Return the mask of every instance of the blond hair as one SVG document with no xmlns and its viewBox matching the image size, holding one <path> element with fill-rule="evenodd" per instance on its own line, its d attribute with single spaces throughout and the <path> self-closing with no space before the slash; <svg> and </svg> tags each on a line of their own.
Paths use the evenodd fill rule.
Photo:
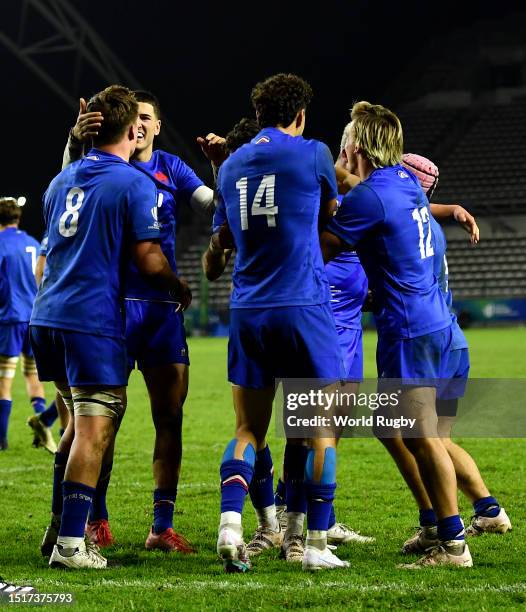
<svg viewBox="0 0 526 612">
<path fill-rule="evenodd" d="M 365 156 L 375 168 L 395 165 L 401 162 L 403 151 L 403 135 L 401 123 L 397 116 L 390 110 L 380 105 L 373 105 L 365 101 L 361 101 L 354 104 L 351 111 L 351 130 L 356 146 L 360 148 Z"/>
<path fill-rule="evenodd" d="M 345 148 L 350 135 L 352 124 L 352 122 L 348 122 L 350 123 L 347 123 L 343 131 L 341 139 L 340 148 L 340 152 L 344 150 Z"/>
</svg>

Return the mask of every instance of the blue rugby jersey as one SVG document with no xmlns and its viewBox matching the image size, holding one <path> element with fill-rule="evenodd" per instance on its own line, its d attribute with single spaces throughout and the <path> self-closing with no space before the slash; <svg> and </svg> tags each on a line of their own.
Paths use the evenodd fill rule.
<svg viewBox="0 0 526 612">
<path fill-rule="evenodd" d="M 214 229 L 226 218 L 233 235 L 237 251 L 233 274 L 233 289 L 230 308 L 265 308 L 275 306 L 312 305 L 326 303 L 331 299 L 319 244 L 318 223 L 320 204 L 336 198 L 337 188 L 333 161 L 327 146 L 320 142 L 288 135 L 276 128 L 265 128 L 249 143 L 242 146 L 221 165 L 218 180 L 218 207 L 214 221 Z"/>
<path fill-rule="evenodd" d="M 188 166 L 178 157 L 161 150 L 154 150 L 149 162 L 142 162 L 132 159 L 131 164 L 146 175 L 154 182 L 157 189 L 157 205 L 152 208 L 157 216 L 160 232 L 161 248 L 173 271 L 177 273 L 175 253 L 176 247 L 176 236 L 179 205 L 181 201 L 189 202 L 196 189 L 204 184 Z M 148 300 L 172 300 L 168 293 L 152 287 L 139 273 L 132 261 L 126 271 L 126 297 Z"/>
<path fill-rule="evenodd" d="M 93 148 L 87 156 L 64 169 L 51 183 L 44 196 L 44 214 L 48 241 L 46 251 L 47 257 L 43 280 L 36 297 L 30 324 L 122 338 L 124 332 L 121 303 L 123 292 L 122 272 L 130 257 L 130 247 L 133 242 L 144 240 L 158 240 L 160 235 L 156 215 L 151 212 L 156 210 L 157 193 L 153 182 L 128 163 L 114 155 Z"/>
<path fill-rule="evenodd" d="M 449 288 L 448 265 L 446 256 L 447 246 L 445 235 L 439 223 L 431 216 L 432 233 L 434 242 L 434 273 L 445 301 L 449 309 L 452 323 L 452 341 L 451 350 L 456 350 L 468 348 L 468 344 L 464 334 L 458 323 L 457 318 L 452 309 L 452 293 Z"/>
<path fill-rule="evenodd" d="M 429 204 L 416 178 L 399 164 L 374 170 L 367 179 L 351 190 L 344 198 L 335 216 L 328 224 L 327 230 L 339 236 L 348 244 L 355 247 L 366 273 L 376 306 L 375 317 L 378 333 L 402 339 L 417 337 L 448 327 L 451 323 L 449 312 L 433 272 L 434 256 Z"/>
<path fill-rule="evenodd" d="M 30 320 L 33 303 L 37 290 L 34 272 L 40 244 L 32 237 L 25 232 L 13 227 L 9 227 L 0 232 L 0 324 L 24 323 Z"/>
</svg>

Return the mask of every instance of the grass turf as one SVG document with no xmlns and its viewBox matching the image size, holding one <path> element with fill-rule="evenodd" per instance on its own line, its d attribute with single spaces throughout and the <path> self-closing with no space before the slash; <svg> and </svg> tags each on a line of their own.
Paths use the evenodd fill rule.
<svg viewBox="0 0 526 612">
<path fill-rule="evenodd" d="M 111 524 L 118 543 L 106 553 L 121 566 L 103 571 L 63 572 L 49 569 L 39 553 L 39 543 L 47 522 L 51 491 L 52 457 L 44 451 L 32 449 L 25 420 L 29 413 L 20 373 L 15 381 L 8 451 L 0 454 L 0 576 L 17 583 L 31 582 L 42 592 L 73 592 L 76 610 L 200 610 L 277 609 L 374 609 L 469 610 L 520 609 L 526 605 L 526 543 L 521 533 L 526 516 L 525 465 L 526 439 L 462 440 L 464 447 L 473 454 L 492 493 L 505 505 L 515 526 L 513 532 L 504 536 L 485 536 L 469 541 L 476 567 L 468 570 L 446 568 L 410 572 L 398 569 L 400 545 L 417 524 L 417 514 L 411 498 L 393 464 L 379 443 L 370 439 L 343 440 L 339 448 L 337 518 L 378 539 L 374 545 L 348 545 L 339 549 L 338 555 L 351 561 L 351 569 L 305 575 L 298 566 L 287 566 L 274 551 L 257 559 L 252 572 L 246 575 L 225 575 L 215 555 L 215 542 L 219 513 L 219 463 L 226 442 L 231 438 L 234 423 L 229 386 L 226 382 L 226 339 L 193 339 L 189 342 L 192 360 L 190 390 L 185 409 L 183 464 L 174 526 L 198 546 L 198 555 L 181 556 L 143 550 L 152 517 L 151 500 L 151 461 L 153 434 L 146 391 L 138 373 L 131 375 L 128 411 L 118 438 L 116 459 L 108 496 Z M 525 328 L 469 331 L 474 377 L 525 377 L 526 333 Z M 365 335 L 366 376 L 374 376 L 374 334 Z M 274 438 L 271 426 L 270 443 L 276 467 L 282 460 L 283 440 Z M 245 509 L 245 536 L 256 526 L 249 501 Z M 469 520 L 471 505 L 461 496 L 461 513 Z"/>
</svg>

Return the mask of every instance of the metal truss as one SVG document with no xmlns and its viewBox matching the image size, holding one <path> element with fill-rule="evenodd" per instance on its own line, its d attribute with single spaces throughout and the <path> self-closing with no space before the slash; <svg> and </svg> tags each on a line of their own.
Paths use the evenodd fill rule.
<svg viewBox="0 0 526 612">
<path fill-rule="evenodd" d="M 78 97 L 86 79 L 94 79 L 105 84 L 121 83 L 133 89 L 143 89 L 137 79 L 119 59 L 95 30 L 73 6 L 71 0 L 13 0 L 2 6 L 2 22 L 0 26 L 0 42 L 28 68 L 36 75 L 72 110 L 78 110 Z M 195 167 L 202 165 L 201 161 L 182 137 L 163 116 L 163 126 L 160 138 L 163 147 L 182 156 L 186 161 Z M 51 70 L 49 58 L 55 58 L 55 65 L 60 61 L 60 70 Z"/>
</svg>

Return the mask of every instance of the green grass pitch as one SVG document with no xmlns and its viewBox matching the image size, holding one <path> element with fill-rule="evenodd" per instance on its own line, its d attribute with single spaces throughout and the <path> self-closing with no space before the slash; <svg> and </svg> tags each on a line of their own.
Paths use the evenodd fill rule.
<svg viewBox="0 0 526 612">
<path fill-rule="evenodd" d="M 219 463 L 225 444 L 232 436 L 234 422 L 230 389 L 226 381 L 226 339 L 190 339 L 191 368 L 190 391 L 185 407 L 183 464 L 174 526 L 199 547 L 197 555 L 183 556 L 147 552 L 143 547 L 151 521 L 151 461 L 153 434 L 146 391 L 139 374 L 134 373 L 130 381 L 128 410 L 118 439 L 116 459 L 108 497 L 112 528 L 118 543 L 106 553 L 121 566 L 103 571 L 63 572 L 49 569 L 39 553 L 39 544 L 48 519 L 51 490 L 52 457 L 44 451 L 30 448 L 30 431 L 24 423 L 29 413 L 21 376 L 16 377 L 10 432 L 10 450 L 0 454 L 0 574 L 10 582 L 30 582 L 43 592 L 74 592 L 77 610 L 171 610 L 370 609 L 461 610 L 525 609 L 526 603 L 526 543 L 522 529 L 526 519 L 525 439 L 464 440 L 464 447 L 474 455 L 492 493 L 499 498 L 508 511 L 515 528 L 504 536 L 486 536 L 470 541 L 475 567 L 471 569 L 443 569 L 412 572 L 397 569 L 400 545 L 418 523 L 413 500 L 380 443 L 370 439 L 342 440 L 339 452 L 336 510 L 338 518 L 378 541 L 372 545 L 348 545 L 339 549 L 340 556 L 351 561 L 351 569 L 308 575 L 278 559 L 277 550 L 256 559 L 252 573 L 245 575 L 225 575 L 214 551 L 219 512 Z M 468 331 L 472 355 L 473 377 L 526 377 L 526 328 Z M 374 376 L 374 333 L 365 334 L 366 376 Z M 284 440 L 269 437 L 276 467 L 281 463 Z M 256 526 L 249 500 L 245 508 L 245 536 Z M 461 513 L 469 521 L 471 505 L 460 495 Z"/>
</svg>

